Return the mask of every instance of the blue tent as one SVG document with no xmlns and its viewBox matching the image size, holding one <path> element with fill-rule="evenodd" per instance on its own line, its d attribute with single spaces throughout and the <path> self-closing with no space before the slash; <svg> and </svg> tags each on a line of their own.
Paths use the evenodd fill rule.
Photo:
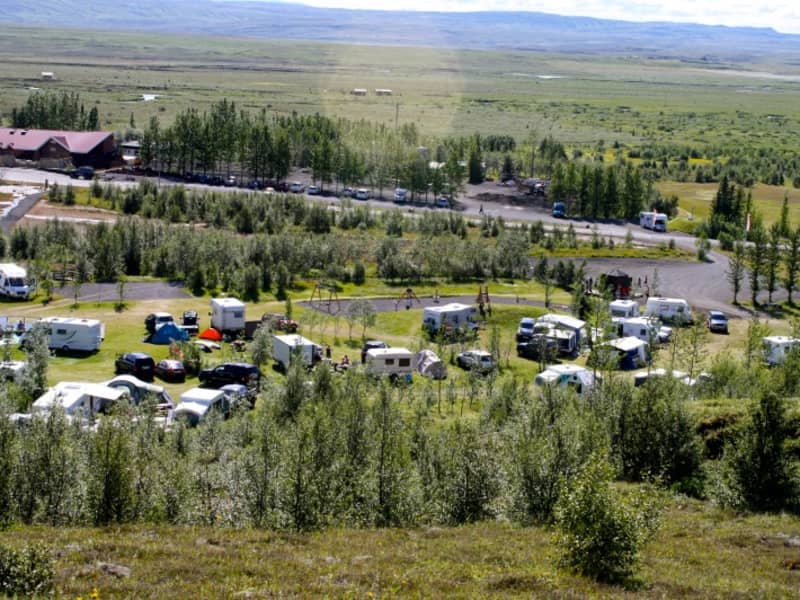
<svg viewBox="0 0 800 600">
<path fill-rule="evenodd" d="M 160 326 L 147 340 L 150 343 L 162 345 L 166 345 L 174 341 L 187 341 L 189 337 L 186 331 L 170 321 Z"/>
</svg>

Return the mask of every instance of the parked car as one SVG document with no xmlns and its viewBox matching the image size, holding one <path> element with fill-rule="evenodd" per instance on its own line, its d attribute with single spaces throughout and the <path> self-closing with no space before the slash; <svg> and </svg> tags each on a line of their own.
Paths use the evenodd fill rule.
<svg viewBox="0 0 800 600">
<path fill-rule="evenodd" d="M 215 367 L 201 370 L 198 376 L 200 383 L 205 386 L 218 389 L 227 384 L 241 384 L 254 387 L 258 387 L 262 375 L 257 366 L 249 363 L 235 363 L 234 362 L 221 364 Z"/>
<path fill-rule="evenodd" d="M 238 181 L 236 177 L 232 175 L 230 175 L 225 179 L 224 184 L 227 187 L 234 187 L 238 185 Z"/>
<path fill-rule="evenodd" d="M 441 208 L 447 208 L 447 209 L 451 208 L 451 203 L 448 197 L 444 195 L 440 195 L 436 201 L 436 207 Z"/>
<path fill-rule="evenodd" d="M 344 187 L 341 193 L 342 198 L 343 197 L 351 197 L 353 196 L 355 192 L 354 188 L 350 187 L 351 186 L 347 186 L 345 187 Z"/>
<path fill-rule="evenodd" d="M 145 319 L 144 322 L 145 327 L 148 333 L 153 333 L 162 325 L 166 323 L 173 323 L 174 320 L 171 314 L 164 312 L 150 313 Z"/>
<path fill-rule="evenodd" d="M 541 334 L 535 334 L 526 341 L 517 344 L 517 353 L 519 357 L 535 360 L 544 360 L 550 362 L 558 355 L 558 342 Z"/>
<path fill-rule="evenodd" d="M 407 190 L 403 188 L 396 188 L 394 194 L 394 201 L 400 203 L 406 202 L 408 194 Z"/>
<path fill-rule="evenodd" d="M 708 315 L 707 324 L 709 331 L 717 333 L 728 334 L 728 320 L 726 315 L 720 311 L 709 311 Z"/>
<path fill-rule="evenodd" d="M 356 190 L 354 197 L 358 200 L 368 200 L 370 197 L 370 193 L 368 189 L 364 188 L 360 188 Z"/>
<path fill-rule="evenodd" d="M 463 352 L 457 355 L 456 362 L 459 367 L 469 370 L 475 370 L 484 373 L 488 373 L 494 370 L 496 366 L 492 355 L 488 352 L 476 349 Z"/>
<path fill-rule="evenodd" d="M 115 361 L 115 374 L 130 374 L 144 381 L 149 381 L 153 379 L 154 373 L 155 363 L 152 357 L 146 353 L 138 352 L 129 352 L 118 356 Z"/>
<path fill-rule="evenodd" d="M 298 322 L 292 319 L 287 318 L 286 314 L 274 313 L 264 313 L 262 316 L 262 323 L 266 323 L 271 331 L 281 331 L 289 333 L 296 333 L 299 326 Z"/>
<path fill-rule="evenodd" d="M 90 166 L 82 166 L 77 168 L 70 171 L 69 176 L 74 179 L 92 179 L 94 175 L 94 169 Z"/>
<path fill-rule="evenodd" d="M 307 189 L 307 193 L 310 195 L 320 195 L 321 193 L 321 189 L 319 186 L 315 185 L 309 185 Z"/>
<path fill-rule="evenodd" d="M 154 369 L 154 375 L 165 381 L 170 381 L 180 383 L 184 383 L 186 376 L 186 369 L 181 361 L 173 359 L 163 359 L 157 363 Z"/>
<path fill-rule="evenodd" d="M 291 183 L 289 187 L 289 191 L 293 193 L 302 193 L 305 189 L 304 185 L 300 182 L 295 181 Z"/>
<path fill-rule="evenodd" d="M 221 390 L 213 390 L 201 388 L 193 388 L 183 393 L 174 412 L 176 420 L 180 420 L 191 426 L 196 426 L 214 412 L 223 418 L 227 418 L 230 413 L 230 400 L 227 394 Z"/>
<path fill-rule="evenodd" d="M 250 409 L 254 408 L 257 392 L 247 386 L 239 384 L 227 384 L 218 389 L 225 393 L 229 400 L 231 406 L 242 406 Z"/>
</svg>

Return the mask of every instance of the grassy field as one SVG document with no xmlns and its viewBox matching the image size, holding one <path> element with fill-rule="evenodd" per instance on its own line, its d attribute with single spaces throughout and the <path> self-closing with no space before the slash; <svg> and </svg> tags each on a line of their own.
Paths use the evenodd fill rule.
<svg viewBox="0 0 800 600">
<path fill-rule="evenodd" d="M 659 534 L 645 549 L 639 578 L 629 589 L 592 583 L 559 569 L 551 531 L 541 527 L 524 528 L 489 522 L 455 528 L 334 530 L 305 534 L 211 528 L 144 526 L 97 529 L 79 529 L 35 527 L 16 528 L 0 533 L 0 541 L 13 545 L 42 541 L 57 552 L 57 591 L 63 598 L 89 597 L 95 589 L 99 598 L 124 597 L 146 598 L 327 597 L 347 598 L 440 597 L 471 598 L 591 597 L 608 598 L 712 598 L 733 597 L 794 598 L 800 588 L 800 555 L 786 540 L 800 533 L 800 520 L 787 516 L 746 516 L 719 511 L 704 503 L 678 498 L 671 500 Z M 96 567 L 99 561 L 131 567 L 131 577 L 117 579 Z"/>
<path fill-rule="evenodd" d="M 774 65 L 786 78 L 777 78 L 745 64 L 705 66 L 674 60 L 653 60 L 642 57 L 604 58 L 517 52 L 460 51 L 443 49 L 374 47 L 356 45 L 132 34 L 6 27 L 0 43 L 0 83 L 3 87 L 0 113 L 22 104 L 32 88 L 78 91 L 88 104 L 99 103 L 102 127 L 124 129 L 132 117 L 142 127 L 153 114 L 170 121 L 175 113 L 191 106 L 202 110 L 224 96 L 246 109 L 362 118 L 388 125 L 414 123 L 423 136 L 480 133 L 511 134 L 522 140 L 530 134 L 550 135 L 568 144 L 635 143 L 643 139 L 688 144 L 738 142 L 783 148 L 796 148 L 799 139 L 797 66 Z M 354 87 L 394 89 L 392 97 L 354 97 L 349 93 Z M 41 71 L 55 71 L 56 81 L 41 81 Z M 142 93 L 159 95 L 153 102 L 142 102 Z"/>
<path fill-rule="evenodd" d="M 694 222 L 705 219 L 709 216 L 712 203 L 720 185 L 715 183 L 701 184 L 697 183 L 659 182 L 657 187 L 664 197 L 674 195 L 679 197 L 680 218 L 670 222 L 671 229 L 686 230 L 687 226 Z M 790 221 L 795 225 L 800 224 L 800 190 L 791 187 L 757 184 L 752 188 L 753 203 L 764 222 L 768 226 L 780 219 L 784 197 L 788 197 Z M 692 220 L 688 219 L 691 214 Z"/>
</svg>

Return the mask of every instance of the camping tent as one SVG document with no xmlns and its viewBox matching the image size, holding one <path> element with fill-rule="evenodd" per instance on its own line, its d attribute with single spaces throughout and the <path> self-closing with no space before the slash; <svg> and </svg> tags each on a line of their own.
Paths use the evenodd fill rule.
<svg viewBox="0 0 800 600">
<path fill-rule="evenodd" d="M 429 350 L 422 350 L 416 354 L 415 361 L 416 369 L 421 375 L 435 379 L 445 379 L 447 376 L 447 370 L 444 364 L 435 353 Z"/>
<path fill-rule="evenodd" d="M 223 337 L 221 333 L 217 329 L 213 328 L 208 328 L 202 332 L 198 336 L 198 338 L 206 340 L 215 341 L 222 341 Z"/>
<path fill-rule="evenodd" d="M 169 344 L 174 341 L 187 341 L 189 338 L 188 333 L 173 322 L 167 322 L 160 326 L 154 333 L 150 335 L 147 341 L 154 344 L 165 345 Z"/>
</svg>

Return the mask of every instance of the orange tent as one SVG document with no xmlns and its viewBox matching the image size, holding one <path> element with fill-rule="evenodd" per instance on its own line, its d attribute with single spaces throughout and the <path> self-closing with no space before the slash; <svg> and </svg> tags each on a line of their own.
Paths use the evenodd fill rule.
<svg viewBox="0 0 800 600">
<path fill-rule="evenodd" d="M 221 341 L 223 338 L 222 334 L 214 328 L 208 328 L 199 334 L 198 338 L 206 340 L 215 341 Z"/>
</svg>

